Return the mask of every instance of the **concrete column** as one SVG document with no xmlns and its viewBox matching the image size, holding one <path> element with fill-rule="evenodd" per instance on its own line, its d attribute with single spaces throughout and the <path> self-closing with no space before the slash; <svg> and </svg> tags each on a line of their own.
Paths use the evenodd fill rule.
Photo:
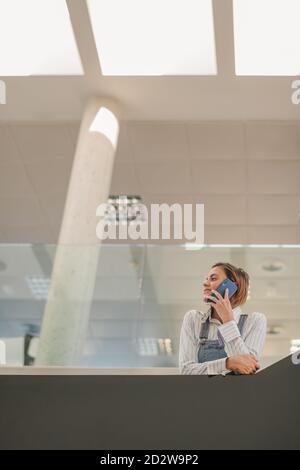
<svg viewBox="0 0 300 470">
<path fill-rule="evenodd" d="M 36 365 L 77 365 L 82 350 L 88 326 L 90 308 L 93 295 L 101 240 L 96 238 L 96 209 L 99 204 L 107 202 L 110 186 L 119 127 L 117 117 L 119 112 L 113 103 L 94 97 L 87 105 L 84 113 L 78 138 L 61 227 L 53 268 L 48 300 L 45 308 Z"/>
</svg>

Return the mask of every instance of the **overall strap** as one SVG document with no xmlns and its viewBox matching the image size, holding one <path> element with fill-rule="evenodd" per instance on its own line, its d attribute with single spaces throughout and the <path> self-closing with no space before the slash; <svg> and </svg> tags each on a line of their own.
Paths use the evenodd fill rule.
<svg viewBox="0 0 300 470">
<path fill-rule="evenodd" d="M 238 327 L 241 335 L 242 335 L 243 329 L 248 316 L 247 314 L 241 314 L 238 322 Z"/>
<path fill-rule="evenodd" d="M 201 328 L 200 335 L 200 339 L 208 339 L 209 326 L 210 326 L 209 322 L 209 318 L 207 318 L 205 322 L 202 323 Z"/>
</svg>

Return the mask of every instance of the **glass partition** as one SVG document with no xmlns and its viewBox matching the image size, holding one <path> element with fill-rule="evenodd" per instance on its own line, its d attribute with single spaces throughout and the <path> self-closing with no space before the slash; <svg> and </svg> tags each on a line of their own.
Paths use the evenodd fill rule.
<svg viewBox="0 0 300 470">
<path fill-rule="evenodd" d="M 99 255 L 92 301 L 89 307 L 88 325 L 80 358 L 74 365 L 85 367 L 110 368 L 178 367 L 178 355 L 180 328 L 185 312 L 191 309 L 207 310 L 201 298 L 201 287 L 203 279 L 212 265 L 219 261 L 226 261 L 243 268 L 249 273 L 251 281 L 249 299 L 242 308 L 247 314 L 257 310 L 266 314 L 268 322 L 268 332 L 262 361 L 262 365 L 268 365 L 289 354 L 300 343 L 300 245 L 204 245 L 200 250 L 190 250 L 186 245 L 153 245 L 115 244 L 102 243 Z M 25 365 L 34 365 L 39 345 L 39 338 L 45 307 L 47 301 L 56 247 L 52 245 L 31 245 L 1 244 L 0 249 L 0 339 L 6 346 L 6 366 Z M 69 302 L 78 301 L 75 291 L 73 300 L 69 295 Z M 79 248 L 74 246 L 72 250 L 76 253 Z"/>
</svg>

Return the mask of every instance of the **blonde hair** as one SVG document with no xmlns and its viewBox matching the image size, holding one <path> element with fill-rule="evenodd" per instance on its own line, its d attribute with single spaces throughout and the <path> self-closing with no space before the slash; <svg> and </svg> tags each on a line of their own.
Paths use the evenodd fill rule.
<svg viewBox="0 0 300 470">
<path fill-rule="evenodd" d="M 233 309 L 234 308 L 245 303 L 248 297 L 249 284 L 250 282 L 249 274 L 241 268 L 239 268 L 229 263 L 219 262 L 212 266 L 212 268 L 219 267 L 223 269 L 226 275 L 229 279 L 237 284 L 238 289 L 234 295 L 230 299 L 231 304 Z"/>
</svg>

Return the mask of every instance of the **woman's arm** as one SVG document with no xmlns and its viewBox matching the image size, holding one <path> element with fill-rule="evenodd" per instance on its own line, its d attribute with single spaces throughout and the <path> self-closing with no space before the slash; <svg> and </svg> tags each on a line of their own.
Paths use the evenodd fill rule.
<svg viewBox="0 0 300 470">
<path fill-rule="evenodd" d="M 244 340 L 241 336 L 237 324 L 234 320 L 226 322 L 219 326 L 218 328 L 225 342 L 225 350 L 228 356 L 228 357 L 245 354 L 252 354 L 258 359 L 262 352 L 266 336 L 266 329 L 267 323 L 265 315 L 258 312 L 254 312 L 248 316 L 245 326 L 246 332 Z"/>
<path fill-rule="evenodd" d="M 197 361 L 198 345 L 198 340 L 195 334 L 195 328 L 194 315 L 193 311 L 188 311 L 185 315 L 183 321 L 180 335 L 179 358 L 179 369 L 181 374 L 186 375 L 213 375 L 222 374 L 224 375 L 231 371 L 226 368 L 226 358 L 200 363 Z"/>
</svg>

